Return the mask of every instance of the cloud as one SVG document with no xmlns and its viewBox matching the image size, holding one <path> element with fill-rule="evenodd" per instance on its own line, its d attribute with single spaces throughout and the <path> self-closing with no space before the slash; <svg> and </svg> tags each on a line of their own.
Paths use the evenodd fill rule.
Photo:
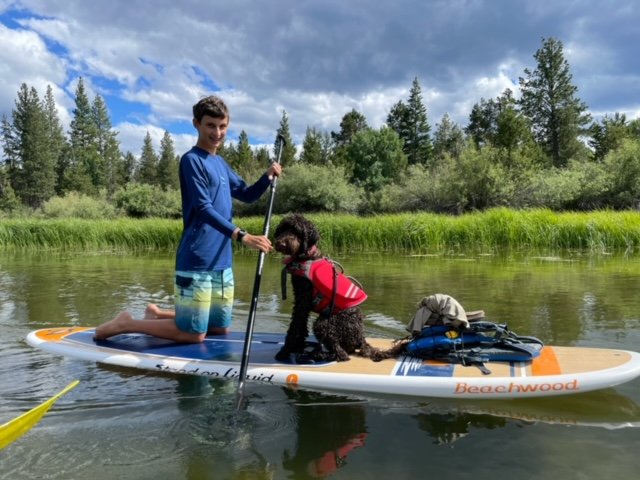
<svg viewBox="0 0 640 480">
<path fill-rule="evenodd" d="M 600 1 L 542 2 L 531 0 L 401 0 L 392 3 L 369 0 L 302 2 L 298 0 L 236 0 L 232 2 L 149 0 L 90 2 L 79 0 L 21 0 L 0 3 L 6 14 L 0 17 L 0 39 L 6 47 L 0 54 L 0 98 L 4 114 L 21 82 L 28 82 L 43 92 L 48 82 L 55 86 L 62 113 L 67 116 L 73 105 L 73 85 L 81 75 L 94 92 L 103 96 L 121 133 L 122 150 L 140 151 L 144 132 L 168 129 L 174 137 L 183 136 L 187 145 L 193 132 L 190 122 L 190 108 L 201 96 L 218 92 L 232 109 L 231 138 L 244 129 L 254 144 L 272 144 L 283 112 L 287 112 L 294 141 L 301 143 L 308 126 L 336 131 L 343 116 L 354 108 L 364 114 L 372 127 L 382 126 L 392 105 L 407 98 L 414 77 L 419 79 L 430 123 L 435 126 L 445 113 L 464 127 L 472 106 L 483 98 L 493 98 L 510 87 L 517 96 L 518 78 L 525 68 L 535 68 L 534 54 L 541 45 L 541 38 L 554 37 L 563 42 L 580 98 L 595 112 L 637 112 L 640 81 L 640 58 L 637 54 L 639 9 L 633 1 L 611 0 L 605 10 Z"/>
<path fill-rule="evenodd" d="M 61 87 L 66 77 L 66 62 L 53 54 L 48 50 L 46 45 L 38 35 L 30 31 L 10 29 L 0 23 L 0 77 L 0 103 L 3 107 L 1 113 L 10 116 L 15 104 L 17 93 L 23 83 L 27 83 L 29 87 L 34 87 L 42 98 L 46 92 L 47 86 L 51 86 L 59 111 L 61 119 L 69 119 L 69 103 Z"/>
</svg>

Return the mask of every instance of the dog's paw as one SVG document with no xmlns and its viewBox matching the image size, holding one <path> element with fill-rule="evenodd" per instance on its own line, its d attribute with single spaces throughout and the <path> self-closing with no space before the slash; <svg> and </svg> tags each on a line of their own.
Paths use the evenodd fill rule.
<svg viewBox="0 0 640 480">
<path fill-rule="evenodd" d="M 335 353 L 336 360 L 339 362 L 343 362 L 351 360 L 350 359 L 350 357 L 344 350 L 340 349 Z"/>
<path fill-rule="evenodd" d="M 275 355 L 275 359 L 281 362 L 292 363 L 291 360 L 291 356 L 289 352 L 283 348 Z"/>
<path fill-rule="evenodd" d="M 314 352 L 306 352 L 295 355 L 295 363 L 298 364 L 304 365 L 309 364 L 314 364 L 316 363 L 316 359 L 313 353 Z"/>
</svg>

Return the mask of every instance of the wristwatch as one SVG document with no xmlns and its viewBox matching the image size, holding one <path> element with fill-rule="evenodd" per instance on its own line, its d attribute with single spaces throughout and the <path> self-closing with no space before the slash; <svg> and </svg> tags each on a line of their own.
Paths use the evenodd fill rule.
<svg viewBox="0 0 640 480">
<path fill-rule="evenodd" d="M 241 243 L 243 238 L 247 233 L 247 231 L 240 229 L 237 233 L 236 241 L 240 243 Z"/>
</svg>

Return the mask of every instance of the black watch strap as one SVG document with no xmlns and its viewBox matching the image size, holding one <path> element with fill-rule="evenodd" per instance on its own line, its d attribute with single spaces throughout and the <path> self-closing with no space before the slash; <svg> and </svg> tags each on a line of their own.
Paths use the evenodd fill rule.
<svg viewBox="0 0 640 480">
<path fill-rule="evenodd" d="M 236 242 L 242 242 L 243 237 L 248 233 L 245 230 L 241 229 L 237 232 Z"/>
</svg>

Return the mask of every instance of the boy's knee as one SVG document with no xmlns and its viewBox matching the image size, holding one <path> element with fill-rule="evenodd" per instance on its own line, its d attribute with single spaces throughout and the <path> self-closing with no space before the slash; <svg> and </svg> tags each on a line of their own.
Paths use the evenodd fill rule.
<svg viewBox="0 0 640 480">
<path fill-rule="evenodd" d="M 200 333 L 180 332 L 180 333 L 175 340 L 181 343 L 202 343 L 206 337 L 206 333 Z"/>
<path fill-rule="evenodd" d="M 230 328 L 226 327 L 210 327 L 207 333 L 209 335 L 225 335 L 229 333 L 230 333 Z"/>
</svg>

